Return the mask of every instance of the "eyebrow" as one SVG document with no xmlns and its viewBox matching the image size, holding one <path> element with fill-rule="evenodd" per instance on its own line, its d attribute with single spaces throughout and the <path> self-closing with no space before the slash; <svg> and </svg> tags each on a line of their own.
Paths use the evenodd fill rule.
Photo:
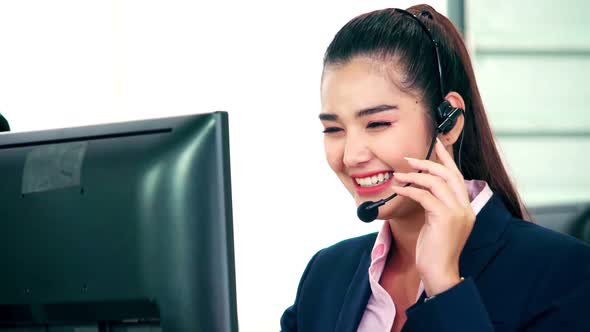
<svg viewBox="0 0 590 332">
<path fill-rule="evenodd" d="M 393 110 L 397 110 L 399 106 L 393 105 L 388 105 L 385 104 L 377 106 L 363 109 L 355 113 L 355 118 L 359 118 L 378 113 Z M 339 117 L 335 114 L 327 113 L 319 113 L 319 119 L 323 121 L 336 121 Z"/>
</svg>

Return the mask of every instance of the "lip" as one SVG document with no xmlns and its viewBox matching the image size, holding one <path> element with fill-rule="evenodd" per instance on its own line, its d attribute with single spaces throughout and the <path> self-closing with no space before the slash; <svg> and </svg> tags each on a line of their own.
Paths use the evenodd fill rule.
<svg viewBox="0 0 590 332">
<path fill-rule="evenodd" d="M 389 172 L 392 173 L 394 172 L 391 170 L 379 170 L 381 171 L 376 171 L 364 173 L 360 173 L 351 175 L 356 192 L 361 196 L 368 196 L 375 195 L 383 191 L 388 188 L 393 178 L 392 176 L 384 182 L 376 186 L 368 187 L 361 187 L 355 180 L 355 178 L 362 178 L 372 176 L 381 173 Z"/>
</svg>

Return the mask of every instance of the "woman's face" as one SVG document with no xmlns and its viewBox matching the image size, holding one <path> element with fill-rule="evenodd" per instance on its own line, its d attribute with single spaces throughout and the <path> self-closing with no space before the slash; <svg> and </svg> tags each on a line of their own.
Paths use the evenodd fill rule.
<svg viewBox="0 0 590 332">
<path fill-rule="evenodd" d="M 322 107 L 320 118 L 325 130 L 324 144 L 327 161 L 332 169 L 355 199 L 357 206 L 366 201 L 376 201 L 392 194 L 391 184 L 401 185 L 392 178 L 393 172 L 410 172 L 414 171 L 403 157 L 425 158 L 432 136 L 432 127 L 426 116 L 426 111 L 419 97 L 401 90 L 392 81 L 401 82 L 399 74 L 391 70 L 387 72 L 384 65 L 368 58 L 357 57 L 342 65 L 329 66 L 325 68 L 321 88 L 321 99 Z M 418 204 L 404 197 L 397 197 L 379 209 L 378 219 L 388 219 L 411 213 L 419 208 Z"/>
</svg>

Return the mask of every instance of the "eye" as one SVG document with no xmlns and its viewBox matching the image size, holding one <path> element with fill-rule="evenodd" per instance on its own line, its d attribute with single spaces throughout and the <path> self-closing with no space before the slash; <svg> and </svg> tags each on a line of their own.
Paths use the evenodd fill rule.
<svg viewBox="0 0 590 332">
<path fill-rule="evenodd" d="M 324 135 L 325 134 L 327 134 L 334 133 L 342 131 L 342 128 L 334 127 L 328 127 L 323 130 Z"/>
<path fill-rule="evenodd" d="M 367 128 L 370 129 L 379 128 L 383 127 L 383 128 L 391 126 L 392 122 L 382 121 L 380 122 L 371 122 L 367 124 Z"/>
</svg>

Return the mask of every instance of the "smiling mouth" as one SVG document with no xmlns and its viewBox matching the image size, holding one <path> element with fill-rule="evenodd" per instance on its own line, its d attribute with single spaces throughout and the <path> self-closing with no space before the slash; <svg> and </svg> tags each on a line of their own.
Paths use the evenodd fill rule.
<svg viewBox="0 0 590 332">
<path fill-rule="evenodd" d="M 359 187 L 366 188 L 375 187 L 380 185 L 386 182 L 393 177 L 393 172 L 380 172 L 382 173 L 378 173 L 371 176 L 363 177 L 355 177 L 353 178 L 355 182 Z"/>
</svg>

